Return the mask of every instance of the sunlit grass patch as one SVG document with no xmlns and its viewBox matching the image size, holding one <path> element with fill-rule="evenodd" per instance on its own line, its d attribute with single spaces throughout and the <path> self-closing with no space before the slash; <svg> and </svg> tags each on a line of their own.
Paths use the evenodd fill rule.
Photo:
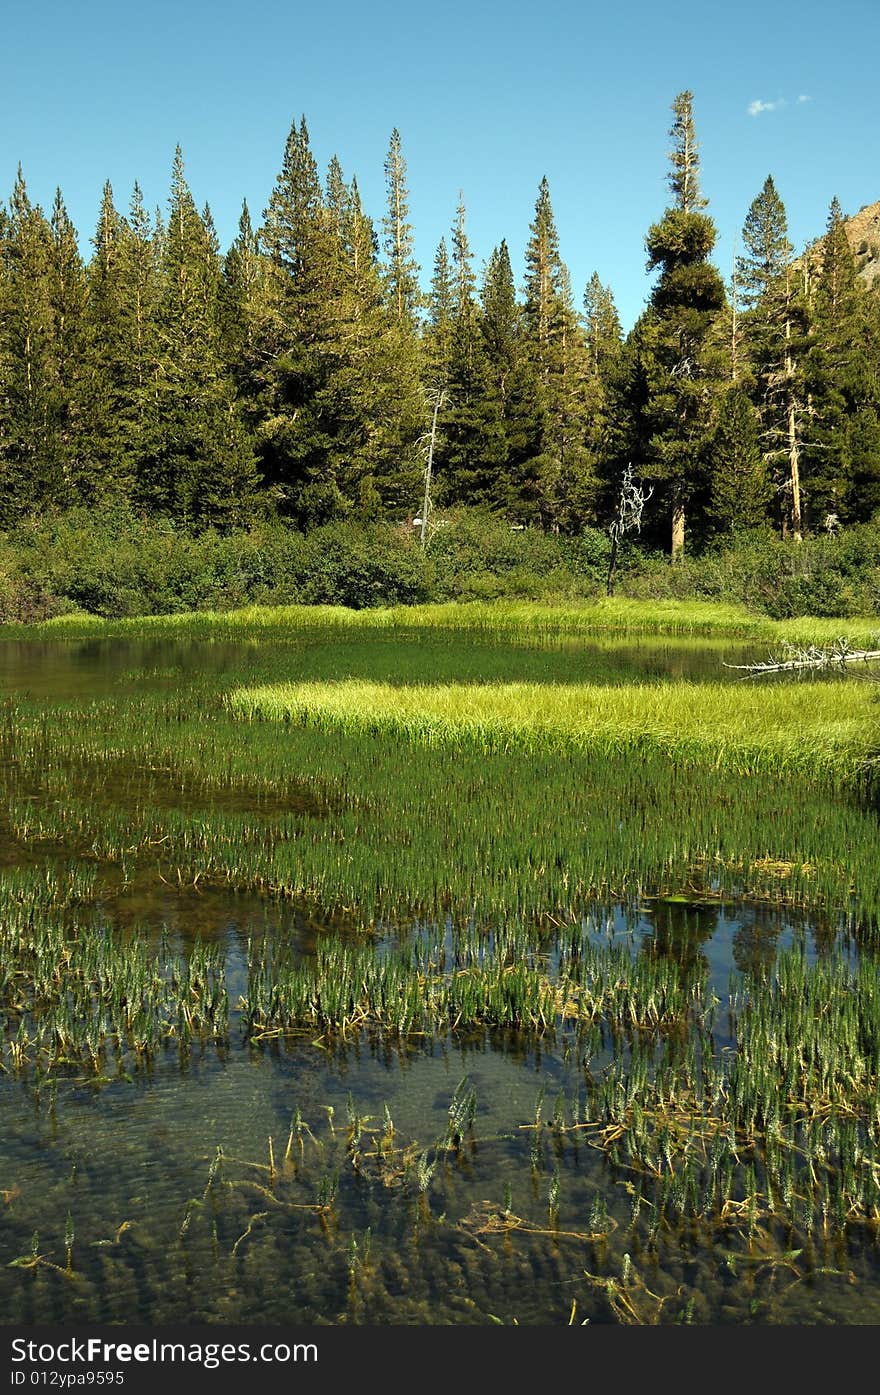
<svg viewBox="0 0 880 1395">
<path fill-rule="evenodd" d="M 235 690 L 228 700 L 232 710 L 240 715 L 350 732 L 393 731 L 419 743 L 461 742 L 493 750 L 510 746 L 550 749 L 564 745 L 604 753 L 650 750 L 665 753 L 671 760 L 700 761 L 734 773 L 765 771 L 833 779 L 854 775 L 877 742 L 871 689 L 861 684 L 732 685 L 719 683 L 607 684 L 529 684 L 525 683 L 398 685 L 355 680 L 280 684 Z"/>
<path fill-rule="evenodd" d="M 523 602 L 459 602 L 353 610 L 339 605 L 250 606 L 230 611 L 206 611 L 122 619 L 104 619 L 84 613 L 67 614 L 35 625 L 0 625 L 0 637 L 49 636 L 76 638 L 91 637 L 170 635 L 210 639 L 282 636 L 324 629 L 385 630 L 419 628 L 427 631 L 452 629 L 515 634 L 538 641 L 561 636 L 614 635 L 716 636 L 753 640 L 777 649 L 785 642 L 827 644 L 845 635 L 854 646 L 871 643 L 880 633 L 880 619 L 872 617 L 844 619 L 806 617 L 778 622 L 752 613 L 741 606 L 714 602 L 604 598 L 593 601 L 559 603 Z"/>
</svg>

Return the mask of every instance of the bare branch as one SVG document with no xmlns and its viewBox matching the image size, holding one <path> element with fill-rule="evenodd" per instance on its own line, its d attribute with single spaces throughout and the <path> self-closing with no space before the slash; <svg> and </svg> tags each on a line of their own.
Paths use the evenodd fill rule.
<svg viewBox="0 0 880 1395">
<path fill-rule="evenodd" d="M 880 650 L 857 650 L 850 648 L 849 642 L 845 637 L 841 637 L 825 650 L 815 646 L 799 647 L 789 644 L 783 646 L 783 658 L 771 658 L 764 662 L 734 665 L 724 664 L 727 669 L 742 671 L 746 678 L 772 673 L 799 671 L 818 671 L 844 669 L 848 664 L 880 661 Z"/>
</svg>

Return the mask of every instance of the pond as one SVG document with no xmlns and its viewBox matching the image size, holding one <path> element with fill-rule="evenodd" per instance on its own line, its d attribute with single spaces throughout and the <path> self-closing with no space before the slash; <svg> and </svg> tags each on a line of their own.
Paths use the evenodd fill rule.
<svg viewBox="0 0 880 1395">
<path fill-rule="evenodd" d="M 366 721 L 362 731 L 240 718 L 228 698 L 252 684 L 369 682 L 404 686 L 526 684 L 610 687 L 733 683 L 749 649 L 715 640 L 512 642 L 510 636 L 403 630 L 293 634 L 289 641 L 45 640 L 1 642 L 0 911 L 0 1302 L 6 1323 L 496 1324 L 879 1321 L 880 995 L 875 995 L 878 816 L 864 790 L 735 774 L 666 752 L 467 745 L 408 741 Z"/>
</svg>

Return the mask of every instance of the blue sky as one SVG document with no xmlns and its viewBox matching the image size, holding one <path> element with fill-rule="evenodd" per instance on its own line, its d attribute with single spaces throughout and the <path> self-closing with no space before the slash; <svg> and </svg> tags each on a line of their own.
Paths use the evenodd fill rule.
<svg viewBox="0 0 880 1395">
<path fill-rule="evenodd" d="M 692 89 L 705 195 L 719 231 L 716 261 L 727 278 L 734 244 L 751 200 L 771 172 L 787 208 L 791 238 L 798 248 L 822 231 L 833 194 L 849 214 L 880 198 L 876 135 L 876 0 L 842 0 L 836 5 L 742 0 L 735 6 L 638 0 L 600 5 L 562 0 L 450 0 L 445 4 L 361 3 L 197 0 L 193 3 L 35 0 L 30 6 L 5 6 L 0 72 L 5 117 L 0 128 L 0 192 L 7 197 L 20 161 L 32 199 L 49 206 L 58 184 L 87 253 L 105 178 L 124 209 L 136 178 L 149 206 L 165 205 L 174 146 L 181 143 L 189 182 L 198 203 L 210 202 L 224 248 L 234 235 L 244 195 L 257 221 L 276 178 L 290 121 L 305 113 L 320 166 L 336 152 L 347 177 L 356 174 L 366 209 L 378 223 L 384 208 L 383 164 L 392 127 L 399 127 L 407 162 L 416 249 L 427 282 L 437 242 L 450 228 L 461 189 L 477 266 L 506 237 L 518 282 L 539 182 L 547 174 L 561 242 L 577 299 L 594 269 L 612 287 L 626 328 L 633 324 L 649 291 L 643 236 L 666 207 L 670 106 L 677 91 Z"/>
</svg>

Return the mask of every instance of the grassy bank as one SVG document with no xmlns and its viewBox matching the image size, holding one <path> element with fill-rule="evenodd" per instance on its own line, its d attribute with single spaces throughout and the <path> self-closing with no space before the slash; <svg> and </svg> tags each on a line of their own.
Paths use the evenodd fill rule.
<svg viewBox="0 0 880 1395">
<path fill-rule="evenodd" d="M 590 601 L 562 603 L 506 601 L 406 605 L 366 609 L 321 605 L 249 606 L 227 611 L 201 611 L 113 620 L 78 612 L 35 623 L 0 624 L 0 638 L 55 638 L 174 637 L 204 639 L 283 638 L 322 630 L 389 631 L 397 629 L 464 630 L 488 634 L 517 634 L 532 642 L 589 636 L 669 636 L 737 639 L 767 646 L 773 652 L 785 644 L 829 644 L 843 635 L 855 646 L 873 645 L 880 635 L 880 617 L 869 616 L 844 619 L 815 617 L 775 620 L 751 613 L 742 606 L 718 602 L 605 598 Z"/>
</svg>

